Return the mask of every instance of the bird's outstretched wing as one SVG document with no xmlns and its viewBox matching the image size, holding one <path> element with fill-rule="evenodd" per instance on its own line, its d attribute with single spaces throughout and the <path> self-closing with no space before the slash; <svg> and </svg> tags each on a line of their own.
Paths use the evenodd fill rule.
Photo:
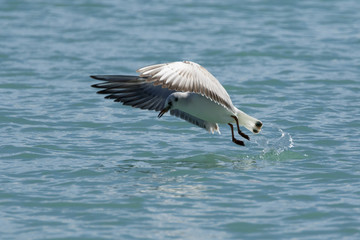
<svg viewBox="0 0 360 240">
<path fill-rule="evenodd" d="M 155 85 L 159 85 L 170 90 L 185 92 L 192 92 L 200 94 L 232 110 L 233 106 L 231 100 L 227 92 L 215 77 L 203 67 L 196 63 L 188 61 L 181 62 L 176 62 L 153 65 L 142 68 L 136 71 L 140 73 L 140 77 L 145 77 L 147 82 L 151 82 Z"/>
<path fill-rule="evenodd" d="M 125 105 L 129 105 L 138 108 L 159 111 L 163 110 L 166 98 L 175 90 L 170 90 L 161 86 L 154 86 L 152 82 L 148 82 L 146 77 L 131 76 L 123 75 L 99 75 L 95 76 L 91 76 L 93 79 L 105 81 L 100 83 L 92 85 L 92 87 L 104 89 L 96 92 L 100 94 L 108 94 L 105 98 L 112 99 L 117 102 L 121 102 Z M 217 131 L 219 132 L 218 124 L 209 123 L 195 117 L 179 110 L 171 110 L 170 114 L 185 120 L 195 125 L 205 129 L 211 132 Z"/>
<path fill-rule="evenodd" d="M 95 79 L 105 81 L 91 86 L 96 88 L 100 88 L 104 89 L 99 91 L 96 93 L 103 94 L 108 94 L 105 98 L 112 99 L 117 102 L 121 102 L 125 105 L 129 105 L 138 108 L 159 111 L 163 109 L 166 99 L 174 91 L 160 86 L 156 86 L 151 82 L 147 81 L 147 77 L 143 77 L 122 75 L 99 75 L 95 76 L 90 76 Z"/>
</svg>

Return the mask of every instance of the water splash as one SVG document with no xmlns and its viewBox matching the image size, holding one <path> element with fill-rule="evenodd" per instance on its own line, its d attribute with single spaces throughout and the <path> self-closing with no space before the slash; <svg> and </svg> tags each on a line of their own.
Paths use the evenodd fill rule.
<svg viewBox="0 0 360 240">
<path fill-rule="evenodd" d="M 273 137 L 263 136 L 256 141 L 256 142 L 259 146 L 263 148 L 262 153 L 263 156 L 271 154 L 278 156 L 285 151 L 286 151 L 294 147 L 294 141 L 292 137 L 289 133 L 284 132 L 282 129 L 278 128 L 278 131 L 280 136 L 275 138 Z"/>
</svg>

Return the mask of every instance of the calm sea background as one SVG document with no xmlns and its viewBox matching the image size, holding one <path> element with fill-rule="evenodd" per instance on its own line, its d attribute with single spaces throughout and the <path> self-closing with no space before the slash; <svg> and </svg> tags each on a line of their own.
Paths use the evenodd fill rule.
<svg viewBox="0 0 360 240">
<path fill-rule="evenodd" d="M 360 239 L 360 23 L 360 0 L 289 1 L 285 0 L 207 1 L 156 1 L 34 0 L 0 0 L 0 239 Z M 157 112 L 139 110 L 103 99 L 90 85 L 97 82 L 88 77 L 92 74 L 136 74 L 135 70 L 143 66 L 178 60 L 190 60 L 200 63 L 216 76 L 228 91 L 237 107 L 263 121 L 263 131 L 258 135 L 249 134 L 252 140 L 243 147 L 232 144 L 228 125 L 220 125 L 221 135 L 212 134 L 169 115 L 157 120 Z"/>
</svg>

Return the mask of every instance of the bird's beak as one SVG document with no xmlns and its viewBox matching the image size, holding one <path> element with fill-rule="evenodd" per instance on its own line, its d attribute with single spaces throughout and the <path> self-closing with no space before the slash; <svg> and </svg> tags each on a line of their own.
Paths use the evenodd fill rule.
<svg viewBox="0 0 360 240">
<path fill-rule="evenodd" d="M 165 113 L 169 111 L 170 107 L 171 106 L 168 106 L 166 107 L 162 110 L 161 111 L 158 116 L 158 118 L 161 118 Z"/>
</svg>

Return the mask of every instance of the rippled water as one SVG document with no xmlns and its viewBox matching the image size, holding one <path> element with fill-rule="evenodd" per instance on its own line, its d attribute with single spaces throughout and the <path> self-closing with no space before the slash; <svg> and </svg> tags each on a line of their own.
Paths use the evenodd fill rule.
<svg viewBox="0 0 360 240">
<path fill-rule="evenodd" d="M 0 239 L 360 239 L 360 234 L 359 99 L 360 87 L 360 2 L 355 0 L 334 1 L 177 1 L 94 1 L 90 0 L 68 1 L 36 1 L 4 0 L 0 2 L 0 209 Z M 214 135 L 173 117 L 165 116 L 158 121 L 156 113 L 127 107 L 104 99 L 89 86 L 95 82 L 87 76 L 94 74 L 132 74 L 141 66 L 178 60 L 192 60 L 204 66 L 222 82 L 237 107 L 264 121 L 263 131 L 243 147 L 233 144 L 228 126 L 220 126 L 222 135 Z"/>
</svg>

